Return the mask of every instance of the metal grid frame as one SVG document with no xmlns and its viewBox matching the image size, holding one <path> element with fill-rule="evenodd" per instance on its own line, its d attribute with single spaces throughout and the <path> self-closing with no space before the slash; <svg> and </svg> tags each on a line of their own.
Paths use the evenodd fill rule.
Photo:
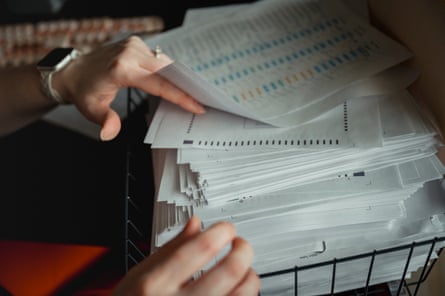
<svg viewBox="0 0 445 296">
<path fill-rule="evenodd" d="M 266 278 L 280 275 L 293 273 L 294 277 L 294 284 L 295 290 L 294 295 L 298 295 L 298 273 L 302 271 L 314 269 L 318 267 L 328 266 L 332 266 L 331 285 L 331 289 L 329 295 L 338 295 L 334 294 L 336 279 L 336 270 L 337 264 L 367 258 L 369 258 L 369 266 L 365 286 L 359 290 L 355 290 L 349 295 L 372 295 L 371 290 L 370 281 L 374 266 L 375 258 L 379 255 L 393 253 L 404 250 L 409 250 L 405 263 L 403 267 L 403 272 L 401 267 L 401 274 L 396 295 L 401 295 L 402 289 L 405 286 L 407 293 L 411 296 L 417 294 L 422 283 L 426 280 L 437 260 L 437 258 L 433 259 L 429 265 L 430 260 L 437 242 L 445 241 L 445 237 L 435 237 L 435 238 L 418 242 L 414 241 L 412 243 L 394 247 L 382 249 L 356 255 L 346 257 L 338 258 L 318 263 L 301 266 L 296 266 L 292 268 L 281 270 L 260 275 L 261 278 Z M 408 283 L 405 279 L 414 249 L 421 246 L 429 246 L 430 246 L 428 254 L 424 264 L 421 269 L 421 273 L 418 280 Z M 414 292 L 412 294 L 409 287 L 415 286 Z M 438 253 L 439 256 L 442 250 L 442 249 Z"/>
<path fill-rule="evenodd" d="M 138 196 L 134 190 L 137 180 L 133 169 L 136 158 L 130 139 L 130 132 L 132 128 L 132 123 L 129 119 L 132 111 L 138 107 L 138 100 L 134 100 L 133 93 L 137 95 L 139 94 L 129 87 L 127 90 L 127 111 L 126 138 L 125 181 L 124 212 L 124 235 L 123 239 L 124 259 L 124 269 L 125 273 L 132 267 L 144 259 L 149 253 L 148 248 L 143 248 L 149 243 L 150 239 L 149 234 L 142 230 L 144 228 L 139 224 L 143 217 L 145 217 L 148 209 L 143 206 L 140 199 L 145 197 Z"/>
</svg>

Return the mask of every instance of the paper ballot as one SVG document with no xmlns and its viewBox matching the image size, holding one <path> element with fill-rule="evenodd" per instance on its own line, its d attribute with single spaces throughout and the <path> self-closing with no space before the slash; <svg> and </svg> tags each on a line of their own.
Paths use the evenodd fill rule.
<svg viewBox="0 0 445 296">
<path fill-rule="evenodd" d="M 201 218 L 203 230 L 220 221 L 230 221 L 237 229 L 237 234 L 248 240 L 255 250 L 253 269 L 262 276 L 262 295 L 307 295 L 329 294 L 332 269 L 330 264 L 298 272 L 298 287 L 294 287 L 293 272 L 268 277 L 272 273 L 360 254 L 372 254 L 373 250 L 398 246 L 445 235 L 445 196 L 442 185 L 445 168 L 436 155 L 440 142 L 432 125 L 419 110 L 414 99 L 406 89 L 416 78 L 417 73 L 398 64 L 411 56 L 406 49 L 371 27 L 366 19 L 349 10 L 344 1 L 320 0 L 265 0 L 246 5 L 196 10 L 189 13 L 189 24 L 146 41 L 153 46 L 157 44 L 176 61 L 159 72 L 208 106 L 205 115 L 193 115 L 170 103 L 161 101 L 145 139 L 163 160 L 160 165 L 154 210 L 152 246 L 153 252 L 178 234 L 193 214 Z M 370 256 L 337 265 L 335 292 L 362 287 L 366 282 Z M 370 284 L 400 279 L 409 250 L 404 250 L 376 256 Z M 426 262 L 429 246 L 413 249 L 406 277 Z M 220 261 L 229 250 L 228 246 L 203 268 L 204 273 Z M 435 251 L 444 246 L 444 242 L 438 242 L 431 258 L 436 258 Z"/>
<path fill-rule="evenodd" d="M 194 24 L 176 29 L 146 41 L 150 46 L 160 45 L 165 53 L 172 57 L 176 62 L 158 72 L 175 83 L 204 104 L 219 109 L 278 126 L 293 126 L 309 120 L 315 115 L 321 114 L 349 98 L 358 96 L 361 84 L 371 76 L 391 67 L 410 57 L 410 52 L 373 28 L 352 13 L 340 1 L 308 1 L 277 0 L 258 2 L 240 9 L 235 13 L 212 19 L 212 22 Z M 375 88 L 386 88 L 388 79 L 380 79 Z"/>
</svg>

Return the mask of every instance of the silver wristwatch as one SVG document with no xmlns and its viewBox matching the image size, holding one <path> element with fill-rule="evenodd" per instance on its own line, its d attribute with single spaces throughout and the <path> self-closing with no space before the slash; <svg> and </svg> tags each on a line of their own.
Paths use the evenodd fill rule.
<svg viewBox="0 0 445 296">
<path fill-rule="evenodd" d="M 41 82 L 43 93 L 56 102 L 60 104 L 65 104 L 67 103 L 60 95 L 52 86 L 52 78 L 53 74 L 61 70 L 80 55 L 80 52 L 74 48 L 55 48 L 37 63 L 37 68 L 41 75 Z"/>
</svg>

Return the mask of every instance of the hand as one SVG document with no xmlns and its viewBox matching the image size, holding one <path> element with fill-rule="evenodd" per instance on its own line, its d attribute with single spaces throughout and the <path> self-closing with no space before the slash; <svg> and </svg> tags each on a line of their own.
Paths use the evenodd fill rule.
<svg viewBox="0 0 445 296">
<path fill-rule="evenodd" d="M 121 124 L 119 116 L 110 106 L 120 88 L 127 87 L 134 87 L 156 96 L 160 96 L 174 103 L 191 112 L 199 114 L 205 112 L 203 107 L 187 94 L 160 76 L 154 73 L 172 62 L 164 53 L 159 58 L 155 58 L 150 48 L 138 37 L 133 36 L 124 40 L 97 48 L 88 54 L 82 55 L 64 69 L 54 75 L 53 85 L 65 100 L 74 104 L 86 118 L 102 126 L 100 136 L 101 140 L 110 140 L 116 137 L 120 130 Z"/>
<path fill-rule="evenodd" d="M 247 242 L 235 235 L 235 230 L 232 224 L 225 222 L 217 223 L 203 232 L 200 231 L 200 222 L 198 218 L 192 217 L 182 232 L 174 239 L 129 271 L 113 292 L 114 296 L 131 295 L 166 295 L 170 296 L 177 295 L 192 295 L 196 296 L 203 295 L 258 295 L 260 284 L 259 278 L 250 267 L 253 257 L 253 250 Z M 229 243 L 233 243 L 229 253 L 216 265 L 199 278 L 193 281 L 191 279 L 194 273 L 198 271 Z"/>
</svg>

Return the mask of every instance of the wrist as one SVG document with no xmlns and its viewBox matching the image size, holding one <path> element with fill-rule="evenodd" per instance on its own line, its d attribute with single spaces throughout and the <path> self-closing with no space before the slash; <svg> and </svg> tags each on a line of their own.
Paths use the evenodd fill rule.
<svg viewBox="0 0 445 296">
<path fill-rule="evenodd" d="M 37 68 L 40 72 L 41 76 L 41 87 L 44 94 L 58 104 L 70 104 L 72 97 L 68 89 L 67 84 L 69 81 L 69 77 L 63 74 L 77 58 L 80 54 L 75 48 L 56 48 L 47 55 L 37 64 Z"/>
<path fill-rule="evenodd" d="M 73 99 L 75 94 L 70 82 L 72 82 L 73 77 L 71 69 L 75 67 L 77 60 L 71 62 L 71 63 L 59 71 L 53 73 L 52 78 L 51 85 L 53 90 L 58 94 L 58 98 L 51 98 L 60 104 L 73 104 Z"/>
</svg>

